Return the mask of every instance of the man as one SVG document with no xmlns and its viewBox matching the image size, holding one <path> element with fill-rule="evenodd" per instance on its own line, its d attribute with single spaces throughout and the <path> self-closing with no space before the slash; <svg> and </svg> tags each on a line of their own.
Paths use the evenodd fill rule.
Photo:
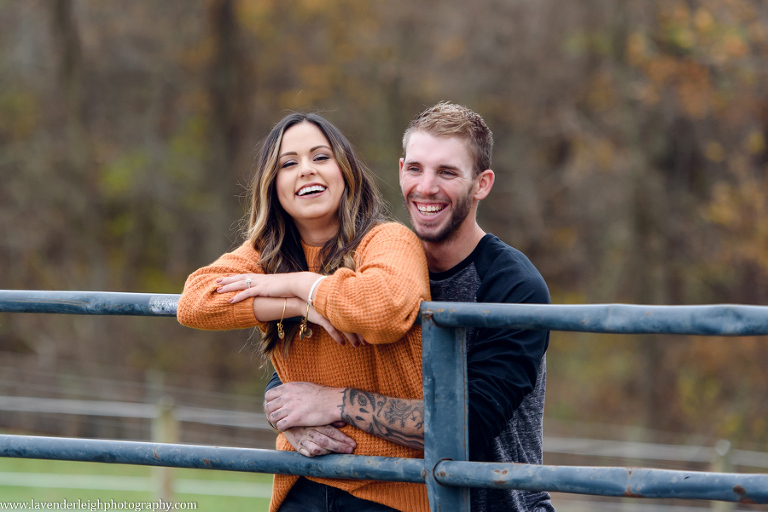
<svg viewBox="0 0 768 512">
<path fill-rule="evenodd" d="M 541 275 L 523 254 L 483 231 L 476 221 L 477 204 L 488 196 L 496 178 L 490 167 L 493 141 L 491 132 L 479 115 L 464 107 L 441 102 L 418 115 L 405 131 L 399 174 L 401 188 L 414 231 L 423 242 L 429 267 L 432 301 L 519 303 L 549 303 L 549 292 Z M 471 328 L 467 330 L 467 367 L 468 373 L 470 461 L 542 463 L 542 424 L 546 375 L 545 354 L 550 334 L 546 331 Z M 386 397 L 370 391 L 321 387 L 310 383 L 281 384 L 273 378 L 265 395 L 265 410 L 271 423 L 284 433 L 301 454 L 312 456 L 331 452 L 350 453 L 355 449 L 351 440 L 332 426 L 344 422 L 400 444 L 423 447 L 423 401 Z M 549 494 L 495 489 L 471 489 L 472 511 L 554 511 Z"/>
</svg>

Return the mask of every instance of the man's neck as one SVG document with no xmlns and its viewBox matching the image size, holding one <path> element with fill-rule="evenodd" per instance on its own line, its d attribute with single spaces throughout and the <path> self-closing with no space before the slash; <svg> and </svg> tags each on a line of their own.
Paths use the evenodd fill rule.
<svg viewBox="0 0 768 512">
<path fill-rule="evenodd" d="M 440 242 L 433 242 L 423 241 L 423 245 L 425 250 L 429 271 L 437 273 L 447 271 L 460 263 L 471 254 L 485 234 L 485 233 L 475 221 L 473 223 L 456 231 L 454 236 Z"/>
</svg>

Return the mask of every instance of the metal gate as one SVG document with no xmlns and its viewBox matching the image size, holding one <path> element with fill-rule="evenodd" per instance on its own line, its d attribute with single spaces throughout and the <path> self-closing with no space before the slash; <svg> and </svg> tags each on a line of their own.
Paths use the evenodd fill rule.
<svg viewBox="0 0 768 512">
<path fill-rule="evenodd" d="M 741 474 L 616 467 L 586 467 L 468 462 L 466 365 L 464 328 L 469 327 L 537 329 L 622 334 L 662 334 L 736 336 L 768 335 L 768 307 L 735 305 L 678 306 L 481 304 L 445 302 L 424 302 L 421 309 L 424 371 L 425 459 L 410 459 L 341 455 L 307 458 L 299 454 L 267 450 L 137 442 L 5 435 L 0 436 L 0 456 L 190 468 L 426 483 L 432 511 L 469 512 L 469 487 L 489 487 L 621 497 L 693 499 L 768 504 L 768 474 Z M 104 315 L 175 316 L 178 295 L 99 292 L 16 291 L 0 290 L 0 312 Z"/>
</svg>

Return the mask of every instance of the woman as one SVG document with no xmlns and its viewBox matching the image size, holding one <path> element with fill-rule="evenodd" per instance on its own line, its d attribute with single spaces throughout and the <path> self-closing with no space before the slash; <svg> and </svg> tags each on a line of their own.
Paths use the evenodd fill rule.
<svg viewBox="0 0 768 512">
<path fill-rule="evenodd" d="M 282 382 L 306 381 L 333 387 L 351 387 L 404 398 L 422 398 L 421 345 L 420 328 L 413 326 L 422 300 L 429 300 L 428 271 L 421 244 L 412 232 L 400 224 L 384 221 L 379 197 L 370 174 L 356 157 L 350 144 L 334 126 L 318 115 L 290 114 L 277 123 L 260 148 L 253 184 L 248 236 L 244 245 L 189 275 L 177 309 L 180 323 L 199 329 L 236 329 L 258 326 L 263 334 L 258 350 L 263 358 L 270 358 Z M 361 499 L 360 510 L 428 510 L 425 486 L 410 483 L 301 478 L 301 492 L 318 483 Z M 340 430 L 355 441 L 357 455 L 422 458 L 423 452 L 388 442 L 347 425 Z M 275 474 L 271 510 L 278 511 L 299 477 Z M 277 439 L 278 450 L 294 450 L 282 434 Z M 288 322 L 291 317 L 300 317 L 300 322 Z"/>
</svg>

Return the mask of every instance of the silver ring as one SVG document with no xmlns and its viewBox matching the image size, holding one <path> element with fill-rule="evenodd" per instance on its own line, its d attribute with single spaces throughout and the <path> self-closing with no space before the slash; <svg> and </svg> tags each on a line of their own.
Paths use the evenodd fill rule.
<svg viewBox="0 0 768 512">
<path fill-rule="evenodd" d="M 251 278 L 248 278 L 247 280 L 246 278 L 247 288 L 250 288 L 251 286 L 251 282 L 252 282 Z"/>
</svg>

